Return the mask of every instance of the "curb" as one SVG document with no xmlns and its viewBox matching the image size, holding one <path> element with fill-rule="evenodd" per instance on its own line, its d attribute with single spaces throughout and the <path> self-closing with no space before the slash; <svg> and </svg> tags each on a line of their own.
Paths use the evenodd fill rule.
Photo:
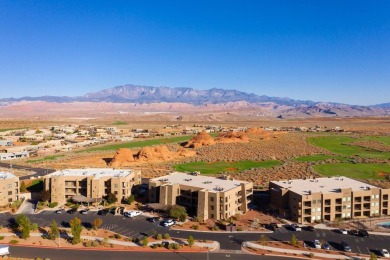
<svg viewBox="0 0 390 260">
<path fill-rule="evenodd" d="M 195 232 L 202 233 L 219 234 L 227 234 L 236 233 L 241 234 L 252 233 L 267 234 L 271 234 L 275 232 L 271 231 L 203 231 L 188 229 L 189 230 L 185 229 L 170 228 L 170 230 L 175 231 L 192 232 L 197 233 Z"/>
</svg>

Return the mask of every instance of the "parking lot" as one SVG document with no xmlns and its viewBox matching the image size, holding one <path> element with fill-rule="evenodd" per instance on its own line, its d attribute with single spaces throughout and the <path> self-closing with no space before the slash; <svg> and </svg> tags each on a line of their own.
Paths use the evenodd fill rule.
<svg viewBox="0 0 390 260">
<path fill-rule="evenodd" d="M 390 236 L 387 236 L 371 234 L 369 237 L 363 237 L 355 236 L 347 234 L 341 234 L 340 232 L 332 230 L 317 229 L 314 231 L 306 231 L 304 230 L 296 232 L 289 229 L 285 227 L 282 227 L 269 236 L 272 238 L 275 238 L 275 240 L 283 240 L 290 241 L 292 233 L 296 235 L 298 239 L 305 241 L 308 246 L 312 246 L 315 239 L 316 239 L 322 242 L 326 242 L 330 244 L 333 250 L 338 250 L 342 251 L 340 243 L 342 240 L 346 240 L 350 245 L 353 252 L 363 254 L 369 254 L 372 252 L 379 254 L 379 250 L 383 248 L 390 249 Z"/>
<path fill-rule="evenodd" d="M 70 214 L 66 213 L 58 214 L 53 211 L 46 210 L 38 214 L 28 215 L 32 222 L 36 223 L 40 226 L 49 226 L 54 218 L 60 226 L 67 227 L 69 222 L 72 218 L 77 217 L 81 219 L 84 226 L 86 227 L 90 226 L 94 219 L 100 217 L 103 221 L 101 228 L 132 238 L 140 238 L 146 235 L 150 236 L 155 231 L 161 234 L 168 233 L 171 237 L 186 238 L 191 235 L 196 239 L 203 239 L 219 241 L 221 249 L 240 250 L 242 241 L 258 241 L 261 233 L 252 233 L 238 232 L 234 233 L 226 232 L 200 232 L 176 230 L 161 226 L 159 222 L 151 223 L 145 219 L 149 216 L 142 215 L 131 218 L 126 217 L 122 215 L 114 215 L 110 213 L 105 216 L 98 215 L 96 211 L 92 211 L 85 215 L 78 213 Z M 295 234 L 298 239 L 304 241 L 310 247 L 316 238 L 322 242 L 328 242 L 331 246 L 333 250 L 342 250 L 340 243 L 343 240 L 348 241 L 352 249 L 352 252 L 364 254 L 369 254 L 372 252 L 379 254 L 379 250 L 383 248 L 390 249 L 390 236 L 372 234 L 368 237 L 361 237 L 349 235 L 344 235 L 331 230 L 316 229 L 315 231 L 293 231 L 285 227 L 281 227 L 273 233 L 266 234 L 271 240 L 282 241 L 291 241 L 291 234 Z M 2 213 L 0 216 L 0 225 L 6 226 L 14 216 L 9 213 Z"/>
</svg>

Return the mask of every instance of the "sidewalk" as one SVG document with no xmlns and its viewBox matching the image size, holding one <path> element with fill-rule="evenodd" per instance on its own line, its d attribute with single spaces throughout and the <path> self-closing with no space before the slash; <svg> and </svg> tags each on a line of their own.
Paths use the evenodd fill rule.
<svg viewBox="0 0 390 260">
<path fill-rule="evenodd" d="M 303 256 L 307 256 L 311 253 L 313 253 L 314 257 L 318 257 L 334 259 L 350 259 L 354 257 L 344 255 L 336 254 L 338 255 L 333 254 L 323 253 L 313 252 L 302 250 L 289 249 L 273 247 L 259 245 L 259 244 L 251 242 L 244 242 L 241 247 L 251 248 L 255 248 L 263 250 L 269 250 L 274 252 L 294 254 Z M 363 259 L 361 258 L 368 259 L 364 257 L 360 257 L 357 259 Z"/>
<path fill-rule="evenodd" d="M 212 243 L 199 242 L 195 241 L 194 245 L 200 247 L 206 248 L 210 250 L 211 251 L 217 250 L 221 247 L 217 241 L 210 242 Z M 112 239 L 108 239 L 107 242 L 111 244 L 124 246 L 137 247 L 141 247 L 143 246 L 138 243 L 136 243 L 128 241 L 120 241 Z M 152 246 L 154 244 L 160 244 L 163 242 L 176 243 L 186 245 L 188 244 L 186 240 L 184 239 L 178 239 L 173 238 L 169 239 L 166 239 L 158 241 L 150 242 L 149 241 L 148 246 Z M 101 237 L 87 236 L 81 236 L 81 239 L 84 239 L 94 241 L 102 241 L 105 239 Z M 0 233 L 0 236 L 9 237 L 13 236 L 17 237 L 17 235 L 13 233 Z M 44 235 L 43 233 L 30 233 L 31 238 L 32 237 L 40 237 Z M 62 235 L 61 238 L 70 238 L 73 236 L 70 234 L 65 235 L 67 236 Z"/>
</svg>

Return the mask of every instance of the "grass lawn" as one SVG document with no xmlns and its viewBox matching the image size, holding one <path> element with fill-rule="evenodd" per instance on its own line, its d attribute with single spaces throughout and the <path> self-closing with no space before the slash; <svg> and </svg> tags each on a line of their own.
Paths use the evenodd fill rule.
<svg viewBox="0 0 390 260">
<path fill-rule="evenodd" d="M 347 144 L 359 139 L 345 136 L 325 136 L 323 137 L 308 138 L 309 143 L 323 148 L 328 150 L 336 154 L 344 156 L 356 156 L 368 158 L 373 158 L 390 159 L 390 152 L 382 152 L 378 151 L 357 146 L 349 145 Z"/>
<path fill-rule="evenodd" d="M 322 175 L 329 176 L 344 176 L 353 178 L 364 179 L 377 179 L 381 180 L 386 179 L 386 175 L 390 173 L 390 164 L 364 164 L 342 163 L 332 163 L 330 164 L 325 164 L 315 165 L 314 170 L 318 173 Z"/>
<path fill-rule="evenodd" d="M 111 124 L 114 125 L 126 125 L 129 123 L 121 121 L 117 121 Z"/>
<path fill-rule="evenodd" d="M 27 128 L 8 128 L 6 129 L 0 129 L 0 132 L 3 132 L 15 130 L 25 129 Z"/>
<path fill-rule="evenodd" d="M 188 141 L 192 136 L 179 136 L 181 137 L 164 138 L 156 139 L 152 139 L 141 141 L 135 141 L 117 144 L 103 146 L 80 151 L 77 151 L 77 153 L 85 152 L 98 151 L 116 150 L 120 148 L 138 148 L 155 145 L 172 143 Z"/>
<path fill-rule="evenodd" d="M 369 136 L 362 138 L 364 139 L 371 140 L 380 142 L 386 145 L 390 146 L 390 136 Z"/>
<path fill-rule="evenodd" d="M 189 172 L 198 171 L 206 175 L 212 175 L 216 174 L 220 172 L 238 172 L 246 170 L 252 168 L 270 168 L 281 164 L 281 162 L 276 160 L 262 161 L 256 161 L 244 160 L 246 161 L 230 162 L 193 162 L 182 164 L 178 164 L 174 166 L 174 170 L 182 172 Z"/>
<path fill-rule="evenodd" d="M 56 160 L 58 158 L 66 156 L 64 155 L 53 155 L 51 156 L 47 156 L 40 159 L 30 160 L 25 161 L 28 163 L 36 163 L 45 161 Z"/>
<path fill-rule="evenodd" d="M 347 161 L 351 159 L 349 159 L 344 157 L 338 156 L 329 155 L 321 154 L 316 154 L 314 155 L 302 156 L 295 158 L 295 161 L 302 162 L 310 162 L 321 161 L 329 159 L 334 159 L 342 161 Z"/>
</svg>

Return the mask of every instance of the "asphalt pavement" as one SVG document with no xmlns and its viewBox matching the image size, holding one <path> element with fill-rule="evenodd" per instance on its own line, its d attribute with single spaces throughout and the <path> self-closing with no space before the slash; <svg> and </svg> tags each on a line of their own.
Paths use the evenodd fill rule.
<svg viewBox="0 0 390 260">
<path fill-rule="evenodd" d="M 78 212 L 74 214 L 70 214 L 66 213 L 58 214 L 53 211 L 44 211 L 38 214 L 28 215 L 32 222 L 36 223 L 40 226 L 49 226 L 54 218 L 60 226 L 67 227 L 69 222 L 72 218 L 77 217 L 81 219 L 84 226 L 89 227 L 94 219 L 98 217 L 103 219 L 102 228 L 118 233 L 124 236 L 135 238 L 136 237 L 141 238 L 144 236 L 150 236 L 155 232 L 162 234 L 167 233 L 172 237 L 187 239 L 190 234 L 196 239 L 203 239 L 217 241 L 220 243 L 220 248 L 224 250 L 234 250 L 239 251 L 241 248 L 241 243 L 245 241 L 255 241 L 259 240 L 261 233 L 227 232 L 204 232 L 190 231 L 174 230 L 170 228 L 163 227 L 157 223 L 151 223 L 147 221 L 145 216 L 138 216 L 134 218 L 129 218 L 122 216 L 117 216 L 110 214 L 106 216 L 100 216 L 95 212 L 91 212 L 87 215 L 83 215 Z M 331 230 L 299 231 L 301 232 L 292 231 L 283 227 L 272 233 L 265 233 L 271 240 L 280 241 L 290 241 L 293 233 L 298 239 L 305 241 L 309 247 L 316 238 L 323 242 L 327 242 L 332 246 L 334 250 L 341 250 L 340 242 L 347 239 L 354 253 L 368 254 L 384 248 L 390 249 L 390 236 L 382 235 L 371 235 L 365 238 L 349 235 L 344 235 Z M 6 226 L 14 216 L 9 213 L 4 213 L 0 215 L 0 225 Z"/>
<path fill-rule="evenodd" d="M 16 246 L 10 246 L 10 252 L 12 257 L 30 258 L 39 257 L 42 259 L 49 258 L 52 260 L 84 259 L 105 260 L 140 259 L 179 260 L 205 260 L 230 259 L 245 260 L 260 259 L 265 260 L 278 259 L 278 257 L 268 256 L 263 256 L 247 254 L 214 253 L 192 253 L 158 252 L 140 252 L 106 251 L 82 250 L 52 249 Z M 291 260 L 295 258 L 282 257 L 286 260 Z"/>
<path fill-rule="evenodd" d="M 19 179 L 21 180 L 25 180 L 30 178 L 31 177 L 37 177 L 46 175 L 50 173 L 55 172 L 55 170 L 51 169 L 47 169 L 31 167 L 27 166 L 17 165 L 10 163 L 6 163 L 0 162 L 0 167 L 12 169 L 17 169 L 30 171 L 34 172 L 33 174 L 25 176 L 20 177 Z M 12 168 L 11 166 L 12 164 Z"/>
</svg>

